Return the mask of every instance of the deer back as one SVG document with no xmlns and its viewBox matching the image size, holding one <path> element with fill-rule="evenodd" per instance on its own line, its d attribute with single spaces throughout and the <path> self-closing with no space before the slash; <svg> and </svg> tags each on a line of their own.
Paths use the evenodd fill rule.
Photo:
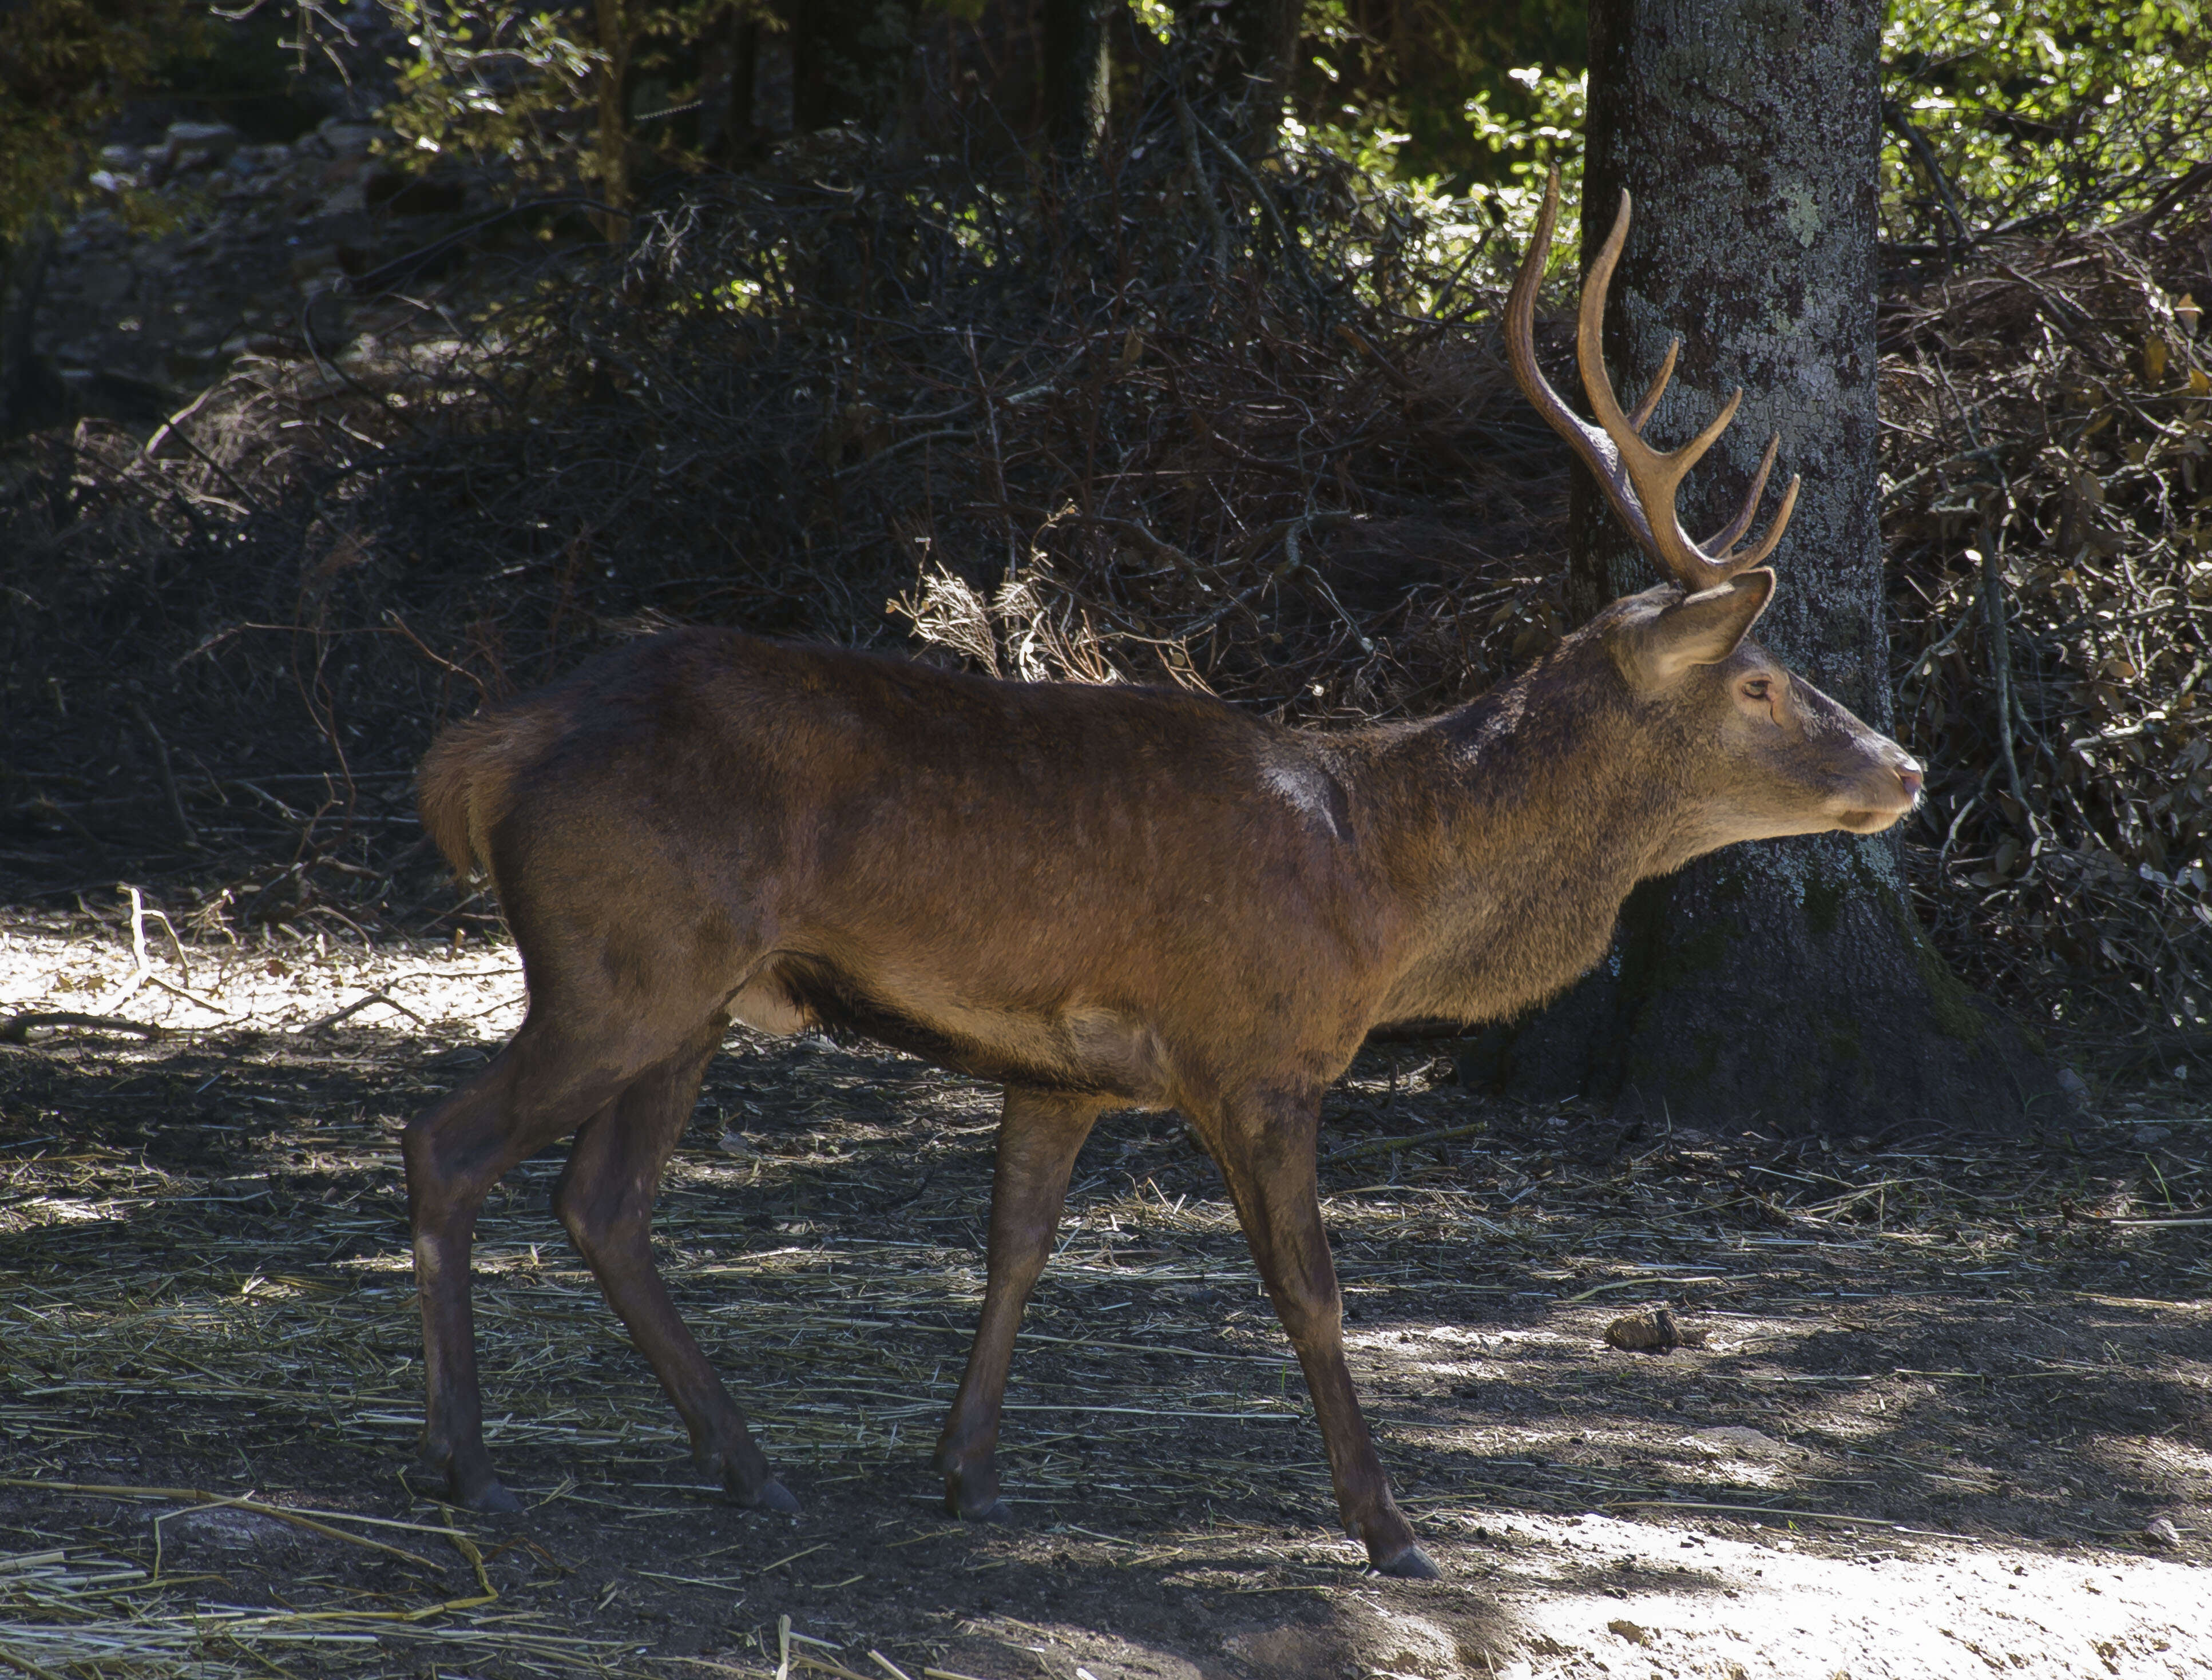
<svg viewBox="0 0 2212 1680">
<path fill-rule="evenodd" d="M 729 631 L 688 629 L 637 641 L 588 664 L 562 683 L 449 730 L 425 762 L 424 822 L 456 863 L 488 866 L 522 951 L 592 944 L 646 972 L 676 964 L 726 987 L 739 1016 L 767 1028 L 843 1027 L 987 1077 L 1166 1102 L 1181 1070 L 1278 1055 L 1310 1062 L 1313 1022 L 1338 1022 L 1310 1077 L 1333 1077 L 1370 1014 L 1399 918 L 1359 837 L 1363 817 L 1331 741 L 1255 719 L 1207 696 L 1127 687 L 1003 682 L 849 650 L 781 645 Z"/>
</svg>

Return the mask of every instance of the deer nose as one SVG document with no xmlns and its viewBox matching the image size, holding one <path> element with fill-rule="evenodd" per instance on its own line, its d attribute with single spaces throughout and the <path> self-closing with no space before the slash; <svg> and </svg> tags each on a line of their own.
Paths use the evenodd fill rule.
<svg viewBox="0 0 2212 1680">
<path fill-rule="evenodd" d="M 1907 799 L 1917 803 L 1921 796 L 1924 784 L 1924 776 L 1920 767 L 1911 760 L 1898 767 L 1896 772 Z"/>
</svg>

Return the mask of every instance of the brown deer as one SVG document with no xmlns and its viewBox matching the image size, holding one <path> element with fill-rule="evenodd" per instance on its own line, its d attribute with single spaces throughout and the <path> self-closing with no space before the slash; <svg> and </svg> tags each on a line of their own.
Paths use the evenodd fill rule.
<svg viewBox="0 0 2212 1680">
<path fill-rule="evenodd" d="M 515 1161 L 574 1131 L 554 1207 L 688 1426 L 696 1460 L 742 1506 L 795 1510 L 656 1275 L 647 1238 L 655 1187 L 732 1021 L 771 1034 L 836 1026 L 1005 1086 L 980 1327 L 936 1454 L 952 1512 L 1000 1517 L 994 1446 L 1017 1324 L 1049 1252 L 1075 1155 L 1103 1110 L 1180 1108 L 1218 1162 L 1259 1270 L 1310 1386 L 1343 1521 L 1384 1574 L 1436 1574 L 1394 1498 L 1356 1400 L 1316 1185 L 1321 1099 L 1372 1028 L 1415 1020 L 1492 1021 L 1553 996 L 1598 961 L 1631 887 L 1730 842 L 1837 828 L 1877 833 L 1915 805 L 1921 767 L 1747 639 L 1776 583 L 1759 564 L 1779 539 L 1796 482 L 1764 538 L 1743 550 L 1767 467 L 1735 523 L 1702 548 L 1678 524 L 1674 488 L 1734 413 L 1670 453 L 1640 438 L 1674 358 L 1632 418 L 1619 409 L 1600 357 L 1600 326 L 1629 202 L 1583 287 L 1578 354 L 1597 428 L 1579 421 L 1537 371 L 1530 338 L 1534 295 L 1557 215 L 1556 179 L 1509 305 L 1505 337 L 1520 386 L 1588 464 L 1668 582 L 1616 602 L 1517 676 L 1473 703 L 1431 720 L 1327 734 L 1274 725 L 1209 697 L 1128 687 L 1000 682 L 865 653 L 692 628 L 632 642 L 541 691 L 447 730 L 423 762 L 420 803 L 428 830 L 458 870 L 481 864 L 496 885 L 528 978 L 527 1018 L 486 1070 L 412 1122 L 404 1139 L 428 1380 L 422 1459 L 468 1507 L 515 1509 L 485 1450 L 469 1301 L 471 1228 L 485 1193 Z"/>
</svg>

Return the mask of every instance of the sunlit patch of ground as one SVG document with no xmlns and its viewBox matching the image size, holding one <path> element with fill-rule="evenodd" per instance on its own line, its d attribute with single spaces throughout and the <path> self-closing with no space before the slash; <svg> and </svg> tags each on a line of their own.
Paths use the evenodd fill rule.
<svg viewBox="0 0 2212 1680">
<path fill-rule="evenodd" d="M 1405 1503 L 1450 1578 L 1432 1586 L 1376 1581 L 1339 1535 L 1304 1392 L 1211 1168 L 1170 1116 L 1110 1117 L 1079 1163 L 1061 1247 L 1024 1327 L 1003 1447 L 1016 1526 L 967 1528 L 942 1518 L 927 1459 L 980 1298 L 993 1094 L 888 1053 L 733 1038 L 667 1178 L 657 1232 L 671 1289 L 808 1513 L 795 1524 L 734 1512 L 694 1483 L 676 1420 L 545 1209 L 557 1151 L 512 1173 L 479 1228 L 477 1302 L 492 1449 L 532 1509 L 518 1524 L 455 1516 L 400 1477 L 420 1416 L 421 1372 L 395 1138 L 405 1119 L 477 1066 L 520 1016 L 520 973 L 505 948 L 171 945 L 161 926 L 110 916 L 0 924 L 0 1023 L 68 1015 L 0 1044 L 0 1653 L 49 1674 L 523 1672 L 854 1672 L 1023 1677 L 1656 1676 L 2183 1675 L 2212 1673 L 2212 1271 L 2203 1226 L 2166 1222 L 2204 1205 L 2210 1128 L 2190 1114 L 2136 1113 L 2001 1149 L 1637 1134 L 1581 1112 L 1524 1113 L 1472 1098 L 1432 1051 L 1376 1054 L 1332 1098 L 1323 1178 L 1363 1392 Z M 1666 1301 L 1704 1343 L 1656 1357 L 1606 1346 L 1609 1320 Z"/>
<path fill-rule="evenodd" d="M 1949 1677 L 1984 1671 L 2037 1677 L 2087 1674 L 2184 1674 L 2212 1671 L 2212 1584 L 2191 1564 L 2136 1557 L 2055 1557 L 2039 1549 L 1886 1535 L 1846 1543 L 1772 1523 L 1747 1537 L 1722 1537 L 1685 1525 L 1591 1518 L 1512 1522 L 1501 1575 L 1510 1579 L 1525 1655 L 1503 1672 L 1573 1673 L 1589 1658 L 1604 1659 L 1613 1672 L 1718 1677 Z"/>
<path fill-rule="evenodd" d="M 118 898 L 106 923 L 65 915 L 0 925 L 0 1022 L 15 1015 L 45 1013 L 112 1016 L 179 1034 L 210 1034 L 229 1028 L 296 1034 L 315 1032 L 323 1022 L 404 1030 L 412 1024 L 447 1037 L 460 1034 L 496 1040 L 520 1022 L 520 966 L 512 949 L 424 943 L 369 949 L 317 934 L 312 939 L 259 937 L 235 943 L 185 944 L 157 912 L 131 917 L 129 901 Z M 35 1026 L 27 1031 L 37 1040 L 82 1028 Z"/>
</svg>

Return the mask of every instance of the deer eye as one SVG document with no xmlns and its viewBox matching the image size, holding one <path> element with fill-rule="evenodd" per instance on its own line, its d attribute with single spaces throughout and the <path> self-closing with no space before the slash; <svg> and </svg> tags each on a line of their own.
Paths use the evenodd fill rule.
<svg viewBox="0 0 2212 1680">
<path fill-rule="evenodd" d="M 1772 694 L 1771 679 L 1765 677 L 1753 677 L 1742 682 L 1741 691 L 1745 698 L 1754 702 L 1764 703 L 1769 701 Z"/>
</svg>

